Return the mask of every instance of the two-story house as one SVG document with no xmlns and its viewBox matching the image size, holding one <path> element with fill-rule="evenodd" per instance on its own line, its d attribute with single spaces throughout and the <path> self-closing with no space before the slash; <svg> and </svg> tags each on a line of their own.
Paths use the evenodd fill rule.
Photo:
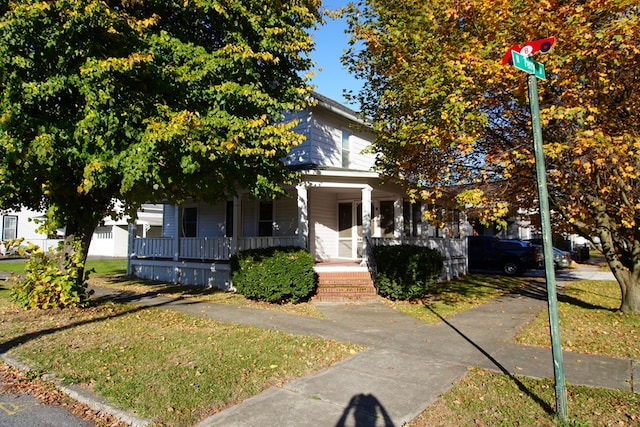
<svg viewBox="0 0 640 427">
<path fill-rule="evenodd" d="M 377 244 L 413 243 L 439 248 L 447 259 L 443 278 L 450 278 L 466 272 L 466 243 L 461 224 L 452 224 L 446 236 L 442 236 L 442 231 L 423 223 L 421 206 L 404 201 L 401 187 L 383 183 L 374 168 L 375 154 L 366 151 L 375 136 L 351 109 L 315 93 L 316 105 L 293 116 L 298 120 L 297 131 L 306 136 L 306 141 L 292 149 L 284 162 L 301 173 L 299 184 L 285 188 L 290 197 L 273 200 L 256 201 L 241 192 L 237 196 L 217 205 L 196 202 L 164 206 L 163 236 L 158 238 L 131 238 L 129 255 L 128 272 L 138 277 L 191 285 L 206 285 L 230 290 L 228 259 L 236 251 L 249 248 L 292 245 L 307 248 L 315 258 L 320 285 L 350 277 L 351 284 L 364 276 L 369 283 L 373 266 L 370 247 Z"/>
</svg>

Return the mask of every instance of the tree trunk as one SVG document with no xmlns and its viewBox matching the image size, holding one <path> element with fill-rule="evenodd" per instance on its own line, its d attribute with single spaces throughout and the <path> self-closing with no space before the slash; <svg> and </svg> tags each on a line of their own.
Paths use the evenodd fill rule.
<svg viewBox="0 0 640 427">
<path fill-rule="evenodd" d="M 632 247 L 638 244 L 637 242 L 631 245 L 625 245 L 615 240 L 609 228 L 600 228 L 599 236 L 601 241 L 602 249 L 604 255 L 612 272 L 618 283 L 621 291 L 621 298 L 620 311 L 627 313 L 640 313 L 640 253 L 628 247 Z"/>
<path fill-rule="evenodd" d="M 65 250 L 65 259 L 69 259 L 69 257 L 74 256 L 75 248 L 74 242 L 79 242 L 80 264 L 75 264 L 70 268 L 78 268 L 76 279 L 78 285 L 82 285 L 84 283 L 85 275 L 85 264 L 88 256 L 88 252 L 93 233 L 97 225 L 72 224 L 68 224 L 66 230 L 64 252 Z"/>
<path fill-rule="evenodd" d="M 620 309 L 622 312 L 629 313 L 640 313 L 640 283 L 636 280 L 630 280 L 624 285 L 621 284 L 621 291 L 623 288 L 622 303 Z"/>
</svg>

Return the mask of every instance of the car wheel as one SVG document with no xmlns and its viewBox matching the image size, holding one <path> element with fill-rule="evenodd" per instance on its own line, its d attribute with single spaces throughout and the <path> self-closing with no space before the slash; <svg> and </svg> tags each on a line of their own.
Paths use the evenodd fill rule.
<svg viewBox="0 0 640 427">
<path fill-rule="evenodd" d="M 542 53 L 546 53 L 551 49 L 551 45 L 552 46 L 550 42 L 545 42 L 540 46 L 540 50 Z"/>
<path fill-rule="evenodd" d="M 522 273 L 522 269 L 520 263 L 516 261 L 512 260 L 509 260 L 504 263 L 503 269 L 504 273 L 509 276 L 514 276 L 519 275 Z"/>
</svg>

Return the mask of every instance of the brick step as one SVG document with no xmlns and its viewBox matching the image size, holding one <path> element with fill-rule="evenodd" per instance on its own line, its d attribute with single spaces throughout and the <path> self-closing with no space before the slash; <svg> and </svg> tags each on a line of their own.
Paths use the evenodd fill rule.
<svg viewBox="0 0 640 427">
<path fill-rule="evenodd" d="M 344 279 L 338 278 L 318 278 L 318 286 L 338 286 L 342 285 L 347 286 L 373 286 L 373 281 L 368 277 L 366 278 L 348 278 Z"/>
<path fill-rule="evenodd" d="M 329 272 L 318 272 L 318 286 L 314 300 L 319 301 L 332 301 L 337 302 L 360 301 L 368 301 L 375 300 L 377 293 L 370 275 L 368 271 L 331 271 Z"/>
<path fill-rule="evenodd" d="M 338 294 L 342 293 L 365 294 L 376 294 L 376 290 L 374 286 L 342 286 L 338 285 L 336 286 L 325 286 L 317 288 L 317 294 Z"/>
<path fill-rule="evenodd" d="M 366 295 L 340 294 L 334 295 L 315 295 L 312 299 L 313 301 L 322 302 L 365 302 L 374 301 L 378 298 L 374 295 L 372 296 Z"/>
</svg>

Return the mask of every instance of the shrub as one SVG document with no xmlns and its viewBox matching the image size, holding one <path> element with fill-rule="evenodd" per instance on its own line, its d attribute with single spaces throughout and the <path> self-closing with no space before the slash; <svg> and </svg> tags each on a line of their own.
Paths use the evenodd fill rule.
<svg viewBox="0 0 640 427">
<path fill-rule="evenodd" d="M 428 292 L 429 288 L 439 280 L 443 268 L 444 258 L 439 251 L 424 247 L 409 245 L 401 245 L 397 246 L 382 246 L 374 247 L 373 251 L 377 266 L 377 275 L 375 281 L 376 288 L 381 296 L 395 300 L 407 300 L 422 297 Z"/>
<path fill-rule="evenodd" d="M 308 251 L 295 247 L 275 247 L 273 248 L 255 249 L 242 251 L 233 255 L 231 261 L 231 276 L 233 285 L 239 293 L 250 299 L 258 300 L 273 303 L 298 303 L 309 299 L 315 290 L 315 275 L 313 270 L 314 260 Z"/>
<path fill-rule="evenodd" d="M 58 249 L 45 252 L 35 245 L 29 244 L 25 247 L 21 246 L 19 250 L 21 256 L 29 256 L 25 263 L 25 276 L 12 276 L 13 285 L 11 293 L 13 301 L 25 309 L 31 309 L 38 308 L 42 309 L 76 307 L 84 307 L 89 305 L 89 298 L 90 294 L 87 290 L 88 271 L 82 280 L 78 280 L 78 276 L 83 265 L 82 256 L 76 244 L 74 250 L 65 254 L 61 243 Z"/>
</svg>

